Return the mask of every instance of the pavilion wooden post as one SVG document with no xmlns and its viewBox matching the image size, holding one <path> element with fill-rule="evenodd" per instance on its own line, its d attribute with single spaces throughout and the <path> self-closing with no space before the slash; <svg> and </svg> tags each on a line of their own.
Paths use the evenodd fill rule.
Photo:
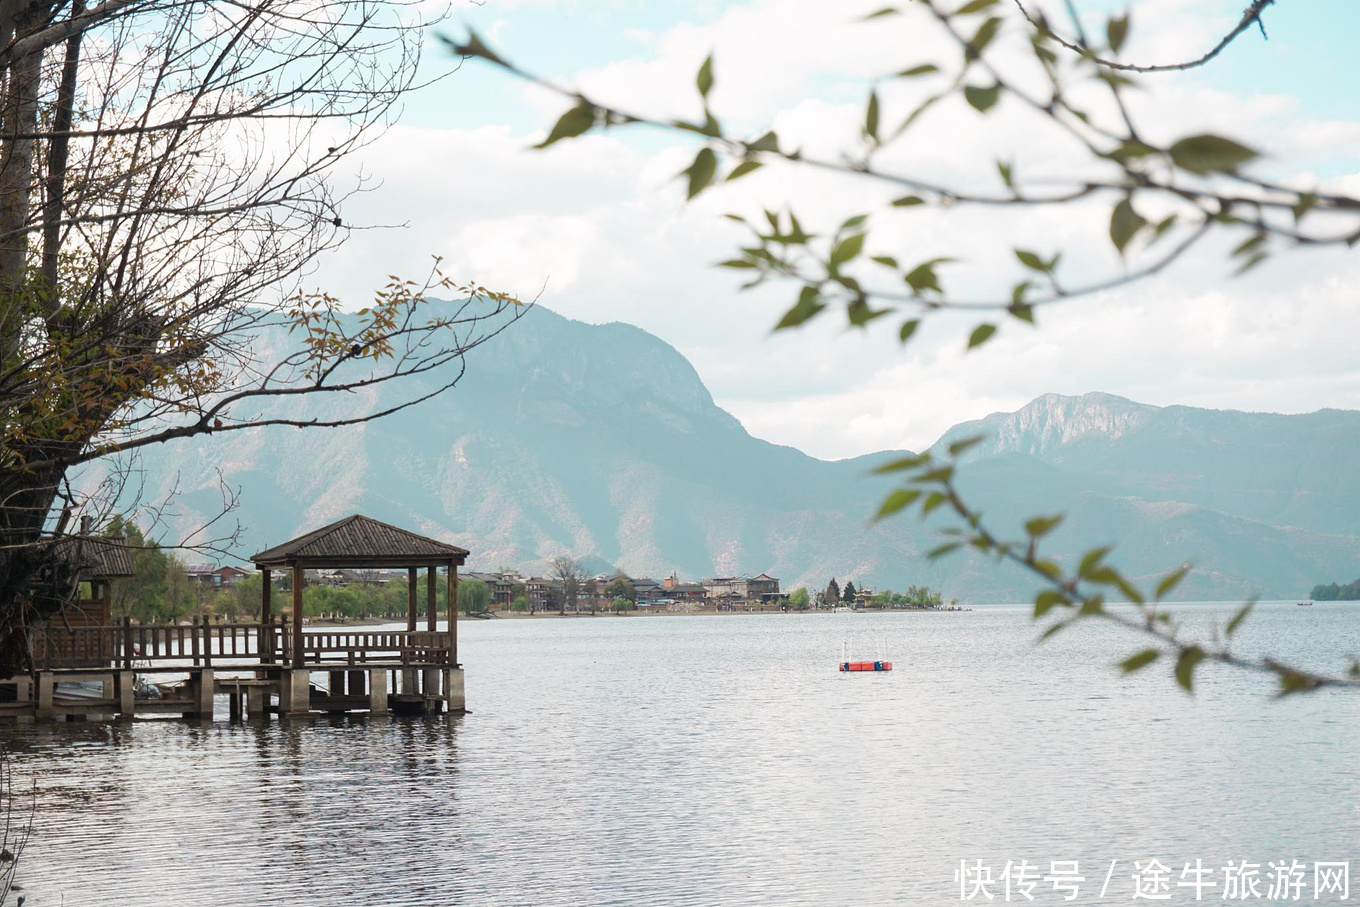
<svg viewBox="0 0 1360 907">
<path fill-rule="evenodd" d="M 427 630 L 432 633 L 436 631 L 437 625 L 437 567 L 432 565 L 427 568 Z"/>
<path fill-rule="evenodd" d="M 304 569 L 300 563 L 294 562 L 292 569 L 292 605 L 293 633 L 293 668 L 302 668 L 305 662 L 303 650 L 304 641 L 303 628 L 303 603 Z"/>
<path fill-rule="evenodd" d="M 407 628 L 408 633 L 413 633 L 416 629 L 418 567 L 408 567 L 408 595 Z M 417 692 L 417 673 L 414 668 L 403 667 L 401 674 L 402 680 L 400 693 L 409 695 Z M 401 661 L 404 666 L 409 664 L 411 658 L 409 650 L 410 645 L 409 638 L 401 654 Z"/>
<path fill-rule="evenodd" d="M 408 570 L 408 598 L 407 631 L 413 633 L 416 629 L 418 568 L 411 566 Z"/>
<path fill-rule="evenodd" d="M 448 572 L 448 610 L 449 656 L 449 668 L 458 668 L 457 647 L 457 608 L 456 604 L 458 580 L 457 573 L 457 562 L 450 561 Z"/>
<path fill-rule="evenodd" d="M 272 634 L 270 626 L 271 616 L 271 593 L 272 589 L 271 572 L 270 568 L 262 568 L 262 581 L 263 579 L 260 618 L 260 624 L 258 646 L 261 659 L 261 663 L 270 663 L 272 659 Z"/>
</svg>

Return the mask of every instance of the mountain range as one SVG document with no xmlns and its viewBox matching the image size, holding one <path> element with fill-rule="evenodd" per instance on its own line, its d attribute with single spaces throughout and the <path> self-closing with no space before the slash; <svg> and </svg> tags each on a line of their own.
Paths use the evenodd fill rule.
<svg viewBox="0 0 1360 907">
<path fill-rule="evenodd" d="M 240 492 L 236 517 L 245 528 L 235 553 L 243 556 L 355 511 L 470 548 L 472 570 L 512 567 L 541 573 L 554 555 L 572 554 L 596 568 L 657 577 L 771 573 L 787 587 L 823 587 L 832 576 L 878 589 L 926 583 L 961 601 L 1022 601 L 1033 595 L 1033 583 L 1022 573 L 973 554 L 925 560 L 939 538 L 913 516 L 868 522 L 891 483 L 870 473 L 874 465 L 901 451 L 828 462 L 752 437 L 734 417 L 717 406 L 690 363 L 667 343 L 629 324 L 582 324 L 539 307 L 467 357 L 467 372 L 453 391 L 384 419 L 344 429 L 260 428 L 162 445 L 142 453 L 143 500 L 156 500 L 178 489 L 169 519 L 171 534 L 187 531 L 221 509 L 218 473 Z M 1183 599 L 1291 598 L 1322 582 L 1360 575 L 1360 412 L 1326 410 L 1300 416 L 1147 406 L 1107 394 L 1045 395 L 1014 411 L 952 427 L 937 445 L 978 433 L 988 439 L 968 453 L 959 484 L 997 527 L 1015 531 L 1028 516 L 1064 511 L 1068 518 L 1051 539 L 1052 550 L 1068 559 L 1097 544 L 1114 544 L 1111 561 L 1134 579 L 1150 580 L 1188 561 L 1195 567 L 1176 592 Z M 425 385 L 303 404 L 309 416 L 368 413 Z"/>
</svg>

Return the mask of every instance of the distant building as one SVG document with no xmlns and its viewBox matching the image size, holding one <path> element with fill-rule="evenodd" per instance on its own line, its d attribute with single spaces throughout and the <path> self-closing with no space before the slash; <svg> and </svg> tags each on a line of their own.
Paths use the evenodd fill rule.
<svg viewBox="0 0 1360 907">
<path fill-rule="evenodd" d="M 637 594 L 637 601 L 640 605 L 653 603 L 665 597 L 662 584 L 652 579 L 644 577 L 629 580 Z"/>
<path fill-rule="evenodd" d="M 765 573 L 747 580 L 747 598 L 751 600 L 769 601 L 780 598 L 779 580 Z"/>
<path fill-rule="evenodd" d="M 182 567 L 183 574 L 189 579 L 202 586 L 218 589 L 233 585 L 253 575 L 252 571 L 247 570 L 230 565 L 221 567 L 209 564 L 187 564 Z"/>
<path fill-rule="evenodd" d="M 472 579 L 480 581 L 485 584 L 488 590 L 490 607 L 494 610 L 504 610 L 508 609 L 513 599 L 513 587 L 520 581 L 519 577 L 498 573 L 488 573 L 471 572 L 460 575 L 460 579 Z"/>
<path fill-rule="evenodd" d="M 702 580 L 702 587 L 706 598 L 727 602 L 738 601 L 772 601 L 787 597 L 779 592 L 779 579 L 763 573 L 755 577 L 718 577 Z"/>
</svg>

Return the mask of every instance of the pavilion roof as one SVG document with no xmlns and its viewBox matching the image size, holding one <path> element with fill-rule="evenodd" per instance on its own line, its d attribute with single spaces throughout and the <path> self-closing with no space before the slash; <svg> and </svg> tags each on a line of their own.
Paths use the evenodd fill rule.
<svg viewBox="0 0 1360 907">
<path fill-rule="evenodd" d="M 57 542 L 54 549 L 57 558 L 76 568 L 87 570 L 94 578 L 101 579 L 134 576 L 131 549 L 127 545 L 117 541 L 87 536 L 68 536 Z"/>
<path fill-rule="evenodd" d="M 435 540 L 359 514 L 355 514 L 258 553 L 250 559 L 259 567 L 275 567 L 294 563 L 306 566 L 362 567 L 367 566 L 420 566 L 464 563 L 470 551 L 453 545 Z"/>
</svg>

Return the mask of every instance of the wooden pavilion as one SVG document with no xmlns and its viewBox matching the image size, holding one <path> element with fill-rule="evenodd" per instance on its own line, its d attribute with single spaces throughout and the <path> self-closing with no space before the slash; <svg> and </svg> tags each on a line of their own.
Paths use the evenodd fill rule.
<svg viewBox="0 0 1360 907">
<path fill-rule="evenodd" d="M 260 626 L 272 627 L 271 598 L 273 572 L 284 570 L 291 572 L 291 639 L 284 633 L 282 670 L 286 676 L 280 686 L 280 713 L 309 711 L 309 664 L 320 664 L 325 650 L 326 634 L 304 634 L 303 595 L 307 570 L 329 568 L 404 569 L 408 571 L 407 631 L 412 637 L 400 653 L 403 664 L 401 689 L 393 689 L 394 705 L 419 705 L 423 711 L 446 702 L 450 710 L 464 709 L 462 670 L 457 658 L 457 568 L 465 562 L 470 551 L 414 533 L 357 513 L 254 555 L 251 560 L 263 574 Z M 437 580 L 440 567 L 446 570 L 449 615 L 446 639 L 437 639 Z M 427 570 L 426 623 L 424 640 L 417 635 L 418 579 L 420 569 Z M 362 697 L 363 670 L 349 671 L 350 698 Z M 333 668 L 330 695 L 337 698 L 347 672 Z M 367 696 L 372 702 L 380 693 L 373 688 L 383 673 L 370 671 Z M 316 639 L 316 645 L 309 647 L 309 639 Z M 438 689 L 442 672 L 443 690 Z M 309 650 L 317 654 L 309 661 Z"/>
</svg>

